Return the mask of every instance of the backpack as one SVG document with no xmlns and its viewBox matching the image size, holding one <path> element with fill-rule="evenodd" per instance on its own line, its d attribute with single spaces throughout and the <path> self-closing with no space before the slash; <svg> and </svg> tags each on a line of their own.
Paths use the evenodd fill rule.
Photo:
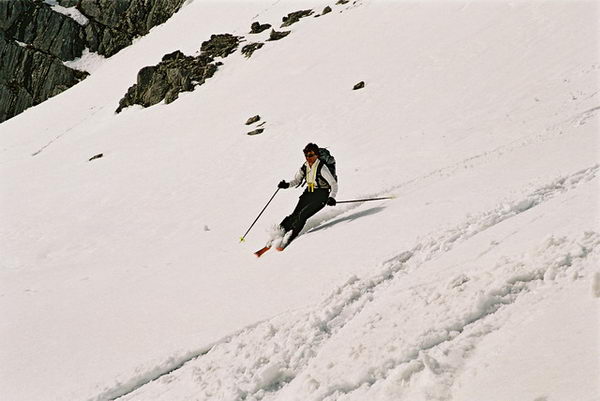
<svg viewBox="0 0 600 401">
<path fill-rule="evenodd" d="M 319 157 L 320 161 L 326 165 L 329 169 L 336 181 L 338 181 L 338 178 L 336 172 L 336 162 L 334 157 L 327 148 L 319 148 Z"/>
</svg>

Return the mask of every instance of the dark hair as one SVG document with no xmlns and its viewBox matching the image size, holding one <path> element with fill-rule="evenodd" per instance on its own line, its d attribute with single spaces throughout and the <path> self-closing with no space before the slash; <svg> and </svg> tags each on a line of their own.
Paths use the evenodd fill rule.
<svg viewBox="0 0 600 401">
<path fill-rule="evenodd" d="M 319 155 L 319 146 L 314 143 L 308 143 L 303 150 L 303 151 L 305 154 L 309 152 L 310 151 L 314 152 L 317 155 Z"/>
</svg>

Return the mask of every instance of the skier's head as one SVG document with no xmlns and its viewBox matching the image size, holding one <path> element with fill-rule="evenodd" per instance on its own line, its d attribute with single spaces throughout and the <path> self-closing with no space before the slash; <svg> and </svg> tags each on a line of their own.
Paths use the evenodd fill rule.
<svg viewBox="0 0 600 401">
<path fill-rule="evenodd" d="M 319 155 L 319 146 L 313 143 L 308 143 L 303 150 L 303 153 L 306 155 L 312 153 L 318 157 Z"/>
</svg>

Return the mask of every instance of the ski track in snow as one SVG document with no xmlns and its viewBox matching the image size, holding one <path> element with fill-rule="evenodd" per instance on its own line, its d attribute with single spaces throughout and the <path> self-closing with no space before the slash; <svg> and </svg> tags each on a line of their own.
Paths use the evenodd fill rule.
<svg viewBox="0 0 600 401">
<path fill-rule="evenodd" d="M 44 145 L 40 148 L 31 154 L 32 158 L 40 154 L 45 151 L 45 150 L 63 137 L 68 134 L 75 129 L 80 126 L 94 117 L 94 115 L 103 110 L 104 106 L 99 107 L 88 115 L 84 116 L 83 118 L 64 130 L 53 138 L 49 140 L 49 142 Z"/>
<path fill-rule="evenodd" d="M 581 271 L 580 263 L 590 256 L 598 257 L 600 233 L 584 232 L 578 238 L 552 237 L 544 239 L 533 254 L 501 258 L 494 270 L 515 272 L 498 276 L 511 278 L 493 284 L 485 293 L 476 293 L 478 286 L 469 287 L 470 277 L 462 273 L 449 281 L 439 281 L 401 291 L 410 291 L 413 299 L 421 299 L 430 307 L 448 311 L 448 298 L 440 296 L 440 291 L 455 291 L 471 303 L 471 310 L 464 314 L 458 306 L 445 322 L 430 322 L 418 336 L 400 341 L 402 352 L 368 368 L 368 373 L 351 383 L 344 381 L 324 387 L 315 378 L 301 377 L 325 345 L 382 295 L 424 264 L 449 251 L 455 246 L 492 227 L 596 178 L 600 165 L 595 166 L 558 178 L 517 200 L 499 205 L 490 211 L 468 218 L 458 226 L 420 239 L 417 245 L 382 263 L 377 274 L 364 278 L 352 277 L 318 305 L 307 310 L 289 312 L 245 328 L 203 350 L 170 360 L 123 383 L 118 383 L 99 394 L 94 400 L 174 399 L 171 390 L 178 387 L 190 392 L 189 396 L 223 400 L 273 400 L 300 379 L 314 400 L 331 400 L 367 390 L 376 384 L 391 380 L 407 382 L 415 375 L 426 371 L 436 376 L 431 386 L 436 398 L 446 398 L 458 364 L 464 364 L 464 359 L 484 336 L 494 331 L 500 324 L 487 322 L 485 318 L 512 304 L 534 287 L 562 279 L 576 279 Z M 431 313 L 429 318 L 434 320 L 438 313 Z M 395 347 L 392 340 L 387 347 Z M 187 380 L 194 385 L 180 383 Z M 374 322 L 381 318 L 373 317 Z"/>
</svg>

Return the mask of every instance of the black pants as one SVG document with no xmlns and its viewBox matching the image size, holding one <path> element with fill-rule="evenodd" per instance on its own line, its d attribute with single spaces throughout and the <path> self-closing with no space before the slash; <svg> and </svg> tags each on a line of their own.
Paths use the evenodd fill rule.
<svg viewBox="0 0 600 401">
<path fill-rule="evenodd" d="M 306 189 L 299 198 L 299 200 L 292 214 L 284 218 L 280 225 L 286 232 L 293 230 L 288 242 L 291 242 L 300 232 L 308 219 L 322 209 L 326 204 L 329 194 L 329 189 L 315 189 L 314 192 L 309 192 Z"/>
</svg>

